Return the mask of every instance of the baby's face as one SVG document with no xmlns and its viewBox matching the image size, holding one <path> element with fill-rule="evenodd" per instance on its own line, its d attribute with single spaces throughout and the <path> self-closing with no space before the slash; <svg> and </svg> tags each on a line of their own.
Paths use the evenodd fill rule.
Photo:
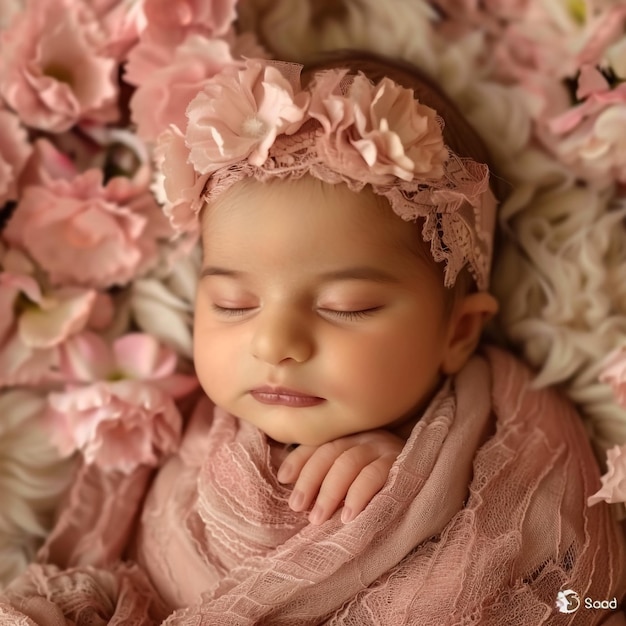
<svg viewBox="0 0 626 626">
<path fill-rule="evenodd" d="M 278 442 L 316 445 L 353 433 L 402 423 L 413 415 L 437 389 L 450 335 L 441 276 L 410 249 L 410 241 L 416 234 L 416 226 L 402 221 L 368 194 L 355 194 L 342 186 L 333 188 L 305 180 L 268 186 L 253 182 L 245 191 L 234 190 L 226 201 L 205 211 L 202 228 L 203 272 L 197 294 L 194 335 L 195 365 L 202 386 L 214 403 L 236 416 L 253 424 Z"/>
</svg>

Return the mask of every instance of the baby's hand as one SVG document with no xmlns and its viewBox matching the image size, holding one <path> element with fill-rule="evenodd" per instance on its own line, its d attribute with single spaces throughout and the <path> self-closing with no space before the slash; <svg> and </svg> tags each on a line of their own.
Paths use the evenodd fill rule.
<svg viewBox="0 0 626 626">
<path fill-rule="evenodd" d="M 305 511 L 315 499 L 315 505 L 309 515 L 309 521 L 316 526 L 328 520 L 344 500 L 341 518 L 344 523 L 351 521 L 365 508 L 372 498 L 385 484 L 389 471 L 405 444 L 403 439 L 384 430 L 373 430 L 337 439 L 320 446 L 301 445 L 291 452 L 278 469 L 278 480 L 282 483 L 295 483 L 288 505 L 295 511 Z"/>
</svg>

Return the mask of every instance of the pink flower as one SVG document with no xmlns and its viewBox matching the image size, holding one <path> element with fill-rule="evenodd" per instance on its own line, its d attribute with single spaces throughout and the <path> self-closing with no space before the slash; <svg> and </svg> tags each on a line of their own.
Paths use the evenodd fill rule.
<svg viewBox="0 0 626 626">
<path fill-rule="evenodd" d="M 175 46 L 186 38 L 188 34 L 198 33 L 210 36 L 221 36 L 226 34 L 229 30 L 236 17 L 236 8 L 237 0 L 178 0 L 174 3 L 170 0 L 144 0 L 144 10 L 147 21 L 147 27 L 146 36 L 159 43 Z"/>
<path fill-rule="evenodd" d="M 26 265 L 15 251 L 7 251 L 1 260 L 5 271 L 0 271 L 0 386 L 39 384 L 45 382 L 60 380 L 59 368 L 60 362 L 59 346 L 70 337 L 89 325 L 98 294 L 93 290 L 65 287 L 43 291 L 33 276 L 23 271 Z M 105 323 L 107 319 L 98 320 Z"/>
<path fill-rule="evenodd" d="M 351 142 L 359 151 L 374 174 L 391 174 L 404 180 L 411 180 L 414 175 L 424 178 L 440 178 L 443 173 L 443 165 L 447 159 L 448 153 L 444 145 L 440 123 L 434 110 L 426 106 L 415 102 L 412 90 L 403 88 L 385 78 L 373 89 L 369 87 L 367 78 L 358 76 L 350 89 L 359 107 L 355 109 L 355 126 L 361 139 L 355 139 Z"/>
<path fill-rule="evenodd" d="M 18 332 L 25 345 L 34 348 L 47 348 L 58 345 L 70 336 L 85 327 L 96 297 L 96 291 L 67 287 L 55 289 L 44 295 L 35 280 L 30 276 L 0 272 L 0 312 L 2 312 L 2 321 L 0 325 L 0 342 L 7 338 L 9 328 L 16 322 Z"/>
<path fill-rule="evenodd" d="M 18 193 L 18 179 L 31 153 L 32 149 L 27 140 L 27 135 L 24 128 L 20 124 L 18 118 L 8 111 L 0 110 L 0 208 L 9 200 L 16 200 Z"/>
<path fill-rule="evenodd" d="M 90 0 L 91 7 L 96 14 L 106 34 L 105 38 L 106 42 L 103 51 L 106 55 L 114 58 L 118 61 L 124 60 L 128 52 L 136 43 L 146 26 L 146 20 L 142 2 L 134 0 Z"/>
<path fill-rule="evenodd" d="M 149 190 L 147 177 L 131 180 L 117 176 L 103 186 L 101 169 L 93 169 L 70 180 L 52 180 L 41 186 L 27 187 L 5 231 L 7 241 L 26 250 L 48 273 L 53 284 L 65 283 L 105 288 L 114 285 L 124 285 L 156 261 L 157 249 L 156 238 L 168 236 L 165 221 Z"/>
<path fill-rule="evenodd" d="M 141 333 L 129 333 L 113 341 L 112 345 L 107 344 L 101 336 L 88 332 L 83 332 L 64 343 L 62 349 L 61 370 L 65 378 L 73 384 L 123 380 L 128 379 L 144 382 L 153 382 L 170 396 L 177 398 L 186 395 L 198 385 L 195 377 L 176 373 L 178 358 L 173 350 L 164 346 L 153 336 Z"/>
<path fill-rule="evenodd" d="M 610 503 L 615 503 L 626 502 L 626 445 L 620 447 L 616 445 L 607 451 L 607 471 L 601 478 L 602 487 L 594 494 L 588 498 L 588 505 L 590 506 L 603 501 Z"/>
<path fill-rule="evenodd" d="M 75 163 L 64 153 L 58 150 L 52 142 L 43 137 L 36 140 L 32 143 L 33 151 L 24 169 L 21 179 L 22 187 L 44 185 L 56 179 L 71 180 L 79 173 Z"/>
<path fill-rule="evenodd" d="M 48 418 L 53 431 L 52 439 L 62 455 L 68 456 L 78 450 L 82 452 L 87 463 L 97 465 L 106 471 L 115 470 L 130 473 L 140 465 L 156 466 L 164 456 L 174 452 L 179 444 L 182 426 L 182 418 L 171 396 L 150 384 L 133 380 L 124 380 L 111 382 L 100 382 L 62 393 L 52 393 L 49 397 L 50 410 Z"/>
<path fill-rule="evenodd" d="M 250 59 L 243 69 L 228 68 L 208 81 L 203 91 L 192 100 L 187 111 L 189 122 L 185 139 L 190 149 L 190 160 L 199 174 L 206 174 L 245 158 L 254 165 L 262 165 L 268 157 L 268 152 L 277 135 L 286 132 L 295 132 L 303 119 L 308 97 L 306 93 L 299 91 L 299 77 L 294 76 L 288 79 L 273 65 Z"/>
<path fill-rule="evenodd" d="M 235 63 L 228 44 L 221 39 L 211 39 L 198 35 L 191 35 L 175 50 L 173 57 L 161 66 L 153 68 L 147 75 L 134 66 L 135 61 L 150 44 L 139 44 L 130 54 L 127 69 L 128 80 L 133 84 L 139 85 L 130 102 L 132 118 L 137 126 L 137 134 L 146 141 L 153 141 L 171 124 L 177 125 L 181 129 L 185 128 L 187 120 L 185 113 L 187 106 L 194 96 L 199 92 L 204 81 L 214 75 L 228 65 Z"/>
<path fill-rule="evenodd" d="M 200 196 L 209 175 L 198 176 L 194 168 L 189 162 L 189 151 L 182 133 L 177 127 L 173 126 L 160 135 L 154 152 L 155 162 L 157 169 L 163 177 L 164 204 L 163 209 L 173 228 L 178 231 L 196 232 L 198 228 L 198 215 L 203 203 Z"/>
<path fill-rule="evenodd" d="M 320 141 L 332 165 L 346 174 L 382 184 L 394 176 L 410 182 L 416 175 L 422 178 L 440 178 L 443 173 L 443 166 L 449 155 L 443 141 L 440 123 L 434 110 L 415 101 L 413 91 L 402 87 L 385 78 L 375 86 L 363 75 L 356 76 L 349 88 L 348 96 L 343 96 L 335 87 L 343 72 L 328 73 L 316 83 L 316 89 L 330 94 L 315 99 L 311 104 L 310 115 L 320 121 L 325 132 Z M 354 159 L 349 155 L 356 150 L 361 159 Z"/>
<path fill-rule="evenodd" d="M 611 385 L 616 400 L 622 407 L 626 408 L 626 347 L 623 347 L 609 354 L 604 362 L 602 371 L 599 378 L 600 381 Z"/>
<path fill-rule="evenodd" d="M 622 183 L 626 182 L 626 85 L 621 85 L 610 91 L 607 86 L 602 92 L 599 77 L 594 82 L 593 75 L 583 74 L 580 90 L 582 94 L 587 94 L 594 89 L 583 103 L 550 120 L 542 137 L 543 142 L 558 155 L 561 160 L 582 175 L 601 184 L 610 184 L 613 178 Z"/>
<path fill-rule="evenodd" d="M 81 0 L 50 0 L 43 3 L 31 1 L 0 36 L 0 93 L 12 109 L 14 109 L 26 125 L 54 132 L 66 130 L 82 119 L 106 122 L 114 121 L 118 115 L 116 100 L 118 95 L 115 60 L 102 55 L 100 51 L 104 41 L 100 25 L 88 5 Z"/>
<path fill-rule="evenodd" d="M 53 432 L 53 440 L 63 455 L 68 455 L 78 450 L 82 452 L 87 463 L 95 463 L 105 470 L 118 470 L 129 473 L 141 464 L 153 466 L 158 464 L 163 456 L 175 451 L 180 440 L 182 419 L 173 399 L 187 394 L 198 386 L 195 377 L 176 374 L 177 357 L 173 351 L 160 345 L 154 337 L 137 333 L 125 335 L 109 346 L 97 335 L 83 333 L 66 344 L 63 349 L 62 370 L 65 376 L 75 382 L 63 393 L 54 393 L 49 396 L 49 419 Z"/>
</svg>

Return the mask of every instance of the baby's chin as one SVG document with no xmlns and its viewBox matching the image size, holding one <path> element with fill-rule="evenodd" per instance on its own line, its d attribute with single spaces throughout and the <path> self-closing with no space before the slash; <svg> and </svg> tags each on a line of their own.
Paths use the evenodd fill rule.
<svg viewBox="0 0 626 626">
<path fill-rule="evenodd" d="M 325 434 L 300 433 L 288 432 L 290 433 L 279 432 L 269 429 L 259 428 L 267 437 L 271 442 L 287 446 L 297 446 L 302 445 L 319 447 L 324 444 L 339 438 L 343 436 L 347 436 L 354 433 L 336 434 Z"/>
</svg>

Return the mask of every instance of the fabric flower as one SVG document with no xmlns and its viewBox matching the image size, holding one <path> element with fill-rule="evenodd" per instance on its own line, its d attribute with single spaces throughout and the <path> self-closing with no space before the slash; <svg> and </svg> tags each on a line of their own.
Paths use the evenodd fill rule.
<svg viewBox="0 0 626 626">
<path fill-rule="evenodd" d="M 64 344 L 61 368 L 65 377 L 72 382 L 64 392 L 50 394 L 48 399 L 50 407 L 48 418 L 52 431 L 53 440 L 63 455 L 69 455 L 78 450 L 82 452 L 87 463 L 94 463 L 106 470 L 119 470 L 128 474 L 141 464 L 153 466 L 158 464 L 163 456 L 175 451 L 180 439 L 182 428 L 182 417 L 173 399 L 186 395 L 198 386 L 195 377 L 176 374 L 177 356 L 173 351 L 161 346 L 154 337 L 137 333 L 128 334 L 116 340 L 110 347 L 97 335 L 85 333 Z"/>
<path fill-rule="evenodd" d="M 355 109 L 355 126 L 361 139 L 353 139 L 352 144 L 356 147 L 375 174 L 391 174 L 404 180 L 411 180 L 414 175 L 425 178 L 440 178 L 443 173 L 443 165 L 447 158 L 448 152 L 444 145 L 440 124 L 435 111 L 431 108 L 415 102 L 412 90 L 400 87 L 387 78 L 383 79 L 374 89 L 369 88 L 367 78 L 358 76 L 352 85 L 350 93 L 354 98 L 358 108 Z"/>
<path fill-rule="evenodd" d="M 186 127 L 185 113 L 187 106 L 194 96 L 199 92 L 204 81 L 214 75 L 228 65 L 235 63 L 228 44 L 221 39 L 209 39 L 200 35 L 191 35 L 174 51 L 172 59 L 164 59 L 164 65 L 151 68 L 148 74 L 141 71 L 140 55 L 151 53 L 145 46 L 152 47 L 149 43 L 136 46 L 130 55 L 126 70 L 129 82 L 138 86 L 130 101 L 131 115 L 137 126 L 137 134 L 146 141 L 154 141 L 171 123 L 182 129 Z"/>
<path fill-rule="evenodd" d="M 254 60 L 248 60 L 244 69 L 227 69 L 207 82 L 203 91 L 194 98 L 187 109 L 189 123 L 186 134 L 186 142 L 190 149 L 190 161 L 198 173 L 206 174 L 245 158 L 254 165 L 262 165 L 268 157 L 269 150 L 277 135 L 286 132 L 295 132 L 303 119 L 308 96 L 305 92 L 299 91 L 299 77 L 293 76 L 287 78 L 273 65 Z"/>
<path fill-rule="evenodd" d="M 344 97 L 333 85 L 343 76 L 340 72 L 317 81 L 316 89 L 332 91 L 328 96 L 317 98 L 311 104 L 310 115 L 320 121 L 325 132 L 321 139 L 322 145 L 327 144 L 326 155 L 331 161 L 331 165 L 341 168 L 342 172 L 357 178 L 364 178 L 370 182 L 385 183 L 393 176 L 409 181 L 416 175 L 422 178 L 440 178 L 443 174 L 443 166 L 448 157 L 439 123 L 435 110 L 415 102 L 413 91 L 399 86 L 386 78 L 374 85 L 363 75 L 357 75 L 350 84 L 348 95 Z M 362 157 L 362 165 L 346 156 L 351 147 Z"/>
<path fill-rule="evenodd" d="M 86 3 L 81 0 L 50 0 L 43 3 L 31 0 L 0 36 L 0 93 L 12 109 L 16 111 L 26 125 L 52 132 L 60 132 L 66 130 L 81 120 L 87 119 L 104 123 L 113 121 L 118 117 L 117 102 L 118 90 L 115 60 L 102 55 L 103 33 L 96 17 Z"/>
<path fill-rule="evenodd" d="M 102 169 L 92 169 L 70 181 L 53 180 L 44 185 L 27 187 L 5 231 L 7 241 L 26 250 L 48 273 L 52 284 L 71 284 L 102 288 L 125 284 L 156 260 L 157 248 L 155 238 L 169 235 L 162 214 L 149 191 L 146 180 L 131 180 L 121 177 L 112 178 L 106 185 L 102 185 Z"/>
<path fill-rule="evenodd" d="M 607 471 L 601 478 L 602 487 L 594 494 L 588 498 L 588 505 L 590 506 L 603 501 L 610 503 L 622 503 L 626 502 L 626 445 L 620 447 L 616 445 L 607 451 Z"/>
<path fill-rule="evenodd" d="M 0 110 L 0 208 L 8 201 L 18 199 L 18 179 L 32 151 L 32 147 L 28 144 L 26 130 L 21 126 L 17 117 L 8 111 Z"/>
</svg>

